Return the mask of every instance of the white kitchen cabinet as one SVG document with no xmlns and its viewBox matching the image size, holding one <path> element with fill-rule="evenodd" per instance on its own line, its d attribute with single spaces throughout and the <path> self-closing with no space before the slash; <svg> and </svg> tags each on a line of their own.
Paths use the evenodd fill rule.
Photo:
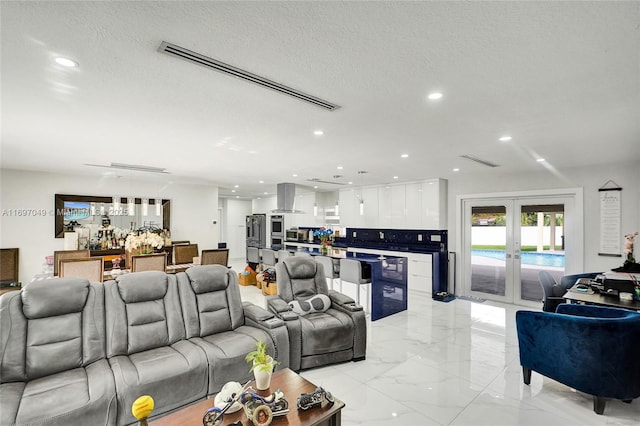
<svg viewBox="0 0 640 426">
<path fill-rule="evenodd" d="M 378 192 L 377 188 L 373 188 L 365 188 L 357 191 L 361 196 L 364 202 L 363 209 L 364 214 L 361 217 L 362 221 L 360 226 L 367 228 L 376 228 L 380 227 L 379 223 L 378 208 L 379 201 L 378 200 Z M 358 215 L 360 207 L 358 204 Z"/>
<path fill-rule="evenodd" d="M 408 290 L 428 294 L 432 294 L 432 258 L 431 254 L 414 253 L 410 253 L 407 255 L 408 261 Z"/>
<path fill-rule="evenodd" d="M 395 185 L 391 186 L 391 228 L 398 229 L 407 229 L 406 208 L 406 195 L 405 191 L 406 185 L 402 184 L 400 185 Z"/>
<path fill-rule="evenodd" d="M 340 223 L 341 227 L 362 227 L 362 219 L 359 214 L 359 207 L 355 189 L 350 189 L 348 190 L 343 190 L 339 192 L 339 209 Z"/>
<path fill-rule="evenodd" d="M 420 215 L 422 200 L 422 184 L 420 183 L 405 184 L 405 194 L 406 200 L 405 204 L 406 214 L 406 229 L 422 229 L 422 223 Z"/>
<path fill-rule="evenodd" d="M 378 220 L 380 228 L 392 228 L 392 190 L 391 186 L 387 186 L 378 187 Z"/>
</svg>

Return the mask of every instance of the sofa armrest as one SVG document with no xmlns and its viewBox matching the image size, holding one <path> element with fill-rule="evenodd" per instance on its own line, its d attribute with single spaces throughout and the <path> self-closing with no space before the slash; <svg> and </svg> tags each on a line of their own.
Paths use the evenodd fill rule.
<svg viewBox="0 0 640 426">
<path fill-rule="evenodd" d="M 624 309 L 593 305 L 571 304 L 562 304 L 557 307 L 556 313 L 561 314 L 584 317 L 595 318 L 620 318 L 628 316 L 629 312 L 633 312 Z"/>
<path fill-rule="evenodd" d="M 289 335 L 286 327 L 284 321 L 272 313 L 261 307 L 249 302 L 243 302 L 243 306 L 245 318 L 245 325 L 257 328 L 262 330 L 269 334 L 274 345 L 275 353 L 275 358 L 279 363 L 276 368 L 278 370 L 290 367 L 290 354 Z"/>
<path fill-rule="evenodd" d="M 334 290 L 330 290 L 328 294 L 331 300 L 333 308 L 348 313 L 354 312 L 363 311 L 363 306 L 356 304 L 355 300 L 348 296 L 338 292 Z"/>
<path fill-rule="evenodd" d="M 261 307 L 249 302 L 244 302 L 243 305 L 245 318 L 252 321 L 260 326 L 270 329 L 276 328 L 284 325 L 283 321 L 275 316 L 274 314 Z"/>
<path fill-rule="evenodd" d="M 284 312 L 291 311 L 291 309 L 287 302 L 286 302 L 278 296 L 270 296 L 266 298 L 267 306 L 271 312 L 278 314 Z"/>
</svg>

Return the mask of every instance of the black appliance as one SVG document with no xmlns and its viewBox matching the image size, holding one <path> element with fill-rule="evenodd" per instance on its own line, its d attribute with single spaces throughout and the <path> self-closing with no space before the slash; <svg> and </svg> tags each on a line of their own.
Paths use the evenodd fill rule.
<svg viewBox="0 0 640 426">
<path fill-rule="evenodd" d="M 284 216 L 282 215 L 272 215 L 270 220 L 271 222 L 271 240 L 270 247 L 275 250 L 279 250 L 283 247 L 283 243 L 285 239 Z"/>
<path fill-rule="evenodd" d="M 266 214 L 254 214 L 252 215 L 246 216 L 246 247 L 257 247 L 259 248 L 266 247 Z"/>
</svg>

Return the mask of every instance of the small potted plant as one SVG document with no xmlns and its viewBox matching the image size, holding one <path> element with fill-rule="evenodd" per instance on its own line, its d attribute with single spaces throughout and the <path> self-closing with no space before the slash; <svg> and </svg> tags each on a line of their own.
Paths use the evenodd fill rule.
<svg viewBox="0 0 640 426">
<path fill-rule="evenodd" d="M 250 371 L 253 371 L 256 382 L 256 388 L 259 390 L 267 390 L 270 386 L 270 382 L 274 367 L 279 363 L 267 354 L 267 349 L 266 344 L 262 341 L 258 341 L 256 344 L 256 349 L 250 352 L 246 355 L 245 360 L 252 365 Z"/>
</svg>

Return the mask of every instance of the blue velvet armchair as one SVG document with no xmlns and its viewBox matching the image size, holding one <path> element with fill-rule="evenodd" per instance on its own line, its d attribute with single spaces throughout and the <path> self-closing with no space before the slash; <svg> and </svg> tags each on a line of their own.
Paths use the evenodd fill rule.
<svg viewBox="0 0 640 426">
<path fill-rule="evenodd" d="M 530 384 L 531 372 L 535 371 L 579 391 L 593 396 L 594 410 L 598 415 L 603 413 L 607 399 L 617 399 L 628 402 L 640 396 L 640 313 L 628 310 L 588 305 L 560 304 L 555 313 L 546 312 L 518 311 L 516 315 L 516 321 L 521 363 L 525 384 Z"/>
</svg>

